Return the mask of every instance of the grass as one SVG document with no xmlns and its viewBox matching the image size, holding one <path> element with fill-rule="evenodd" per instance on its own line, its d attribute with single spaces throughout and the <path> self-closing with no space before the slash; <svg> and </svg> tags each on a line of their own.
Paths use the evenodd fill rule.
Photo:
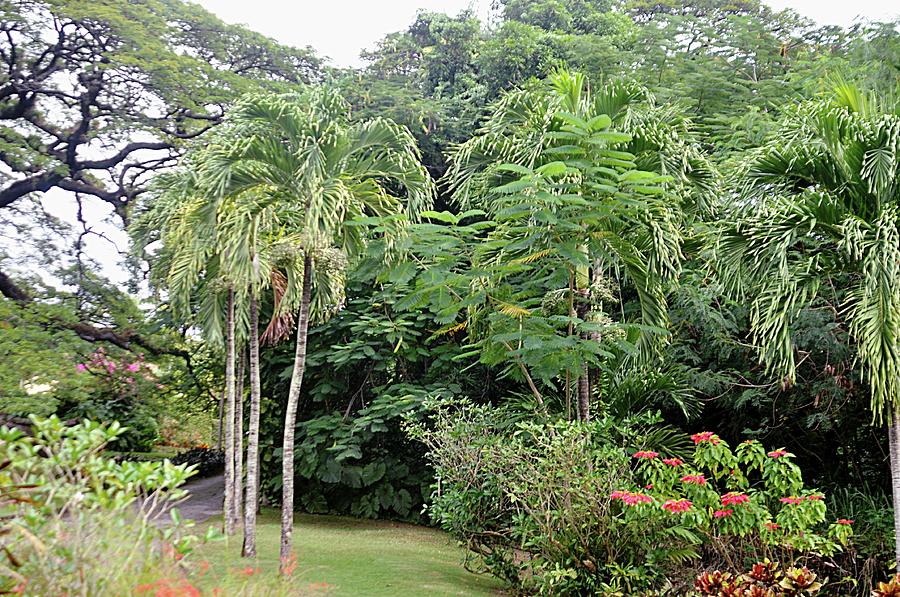
<svg viewBox="0 0 900 597">
<path fill-rule="evenodd" d="M 326 594 L 332 596 L 400 597 L 407 596 L 495 596 L 501 594 L 497 580 L 469 573 L 462 566 L 463 553 L 447 535 L 437 530 L 408 524 L 327 516 L 299 515 L 295 518 L 294 545 L 298 565 L 289 584 L 303 594 Z M 196 555 L 210 563 L 208 578 L 219 579 L 240 574 L 239 569 L 260 568 L 253 583 L 271 583 L 277 575 L 280 538 L 279 513 L 265 510 L 258 522 L 258 557 L 256 561 L 240 558 L 241 538 L 239 534 L 228 541 L 213 542 L 200 548 Z"/>
</svg>

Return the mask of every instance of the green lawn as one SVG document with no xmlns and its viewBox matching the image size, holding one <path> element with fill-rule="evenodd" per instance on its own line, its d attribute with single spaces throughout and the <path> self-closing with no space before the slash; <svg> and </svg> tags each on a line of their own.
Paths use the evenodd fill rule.
<svg viewBox="0 0 900 597">
<path fill-rule="evenodd" d="M 380 597 L 429 596 L 494 596 L 501 594 L 498 582 L 488 577 L 471 574 L 462 567 L 462 552 L 446 534 L 434 529 L 399 523 L 360 520 L 328 516 L 298 515 L 295 520 L 294 544 L 299 564 L 289 585 L 300 594 L 324 594 L 336 596 Z M 260 569 L 258 576 L 272 578 L 277 572 L 280 534 L 278 512 L 268 511 L 262 514 L 258 528 L 258 559 L 254 562 L 240 558 L 241 539 L 240 534 L 228 542 L 215 542 L 202 547 L 197 555 L 210 563 L 208 578 L 221 579 L 249 566 Z"/>
</svg>

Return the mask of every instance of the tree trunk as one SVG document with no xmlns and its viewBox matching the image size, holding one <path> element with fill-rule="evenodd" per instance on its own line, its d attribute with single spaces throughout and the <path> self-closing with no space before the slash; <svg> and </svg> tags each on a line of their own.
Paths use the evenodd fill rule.
<svg viewBox="0 0 900 597">
<path fill-rule="evenodd" d="M 893 503 L 893 513 L 895 540 L 895 560 L 900 570 L 900 409 L 896 409 L 892 414 L 892 419 L 889 428 L 889 447 L 891 479 Z"/>
<path fill-rule="evenodd" d="M 591 395 L 590 372 L 587 362 L 585 363 L 577 381 L 577 404 L 578 416 L 580 421 L 586 423 L 590 421 L 590 407 Z M 575 307 L 576 317 L 582 321 L 586 321 L 590 313 L 590 305 L 588 301 L 588 290 L 584 289 L 577 289 L 580 301 Z M 579 337 L 583 340 L 589 339 L 587 335 L 581 334 Z"/>
<path fill-rule="evenodd" d="M 283 449 L 281 539 L 280 558 L 280 572 L 284 573 L 290 559 L 292 548 L 294 476 L 294 436 L 297 407 L 305 366 L 310 301 L 311 297 L 311 275 L 312 261 L 308 252 L 304 258 L 303 282 L 300 314 L 297 329 L 297 336 L 295 358 L 288 397 L 285 419 Z"/>
<path fill-rule="evenodd" d="M 581 375 L 579 376 L 577 384 L 577 393 L 578 415 L 580 421 L 586 423 L 590 422 L 590 378 L 588 366 L 585 364 Z"/>
<path fill-rule="evenodd" d="M 235 476 L 234 465 L 234 458 L 235 384 L 235 316 L 234 293 L 233 288 L 229 288 L 228 292 L 226 312 L 226 351 L 225 378 L 226 412 L 224 425 L 225 429 L 225 486 L 224 509 L 224 532 L 226 536 L 233 535 L 235 530 L 234 491 Z"/>
<path fill-rule="evenodd" d="M 225 391 L 220 392 L 218 406 L 218 423 L 217 446 L 218 452 L 223 450 L 224 417 L 224 411 Z"/>
<path fill-rule="evenodd" d="M 249 361 L 250 383 L 250 406 L 246 465 L 247 471 L 244 522 L 244 539 L 242 551 L 242 557 L 256 557 L 255 535 L 259 485 L 258 480 L 258 448 L 261 390 L 259 358 L 258 309 L 255 291 L 251 289 L 249 309 Z"/>
<path fill-rule="evenodd" d="M 234 457 L 235 461 L 233 502 L 236 525 L 242 521 L 242 509 L 244 480 L 243 463 L 243 413 L 244 381 L 246 370 L 245 362 L 247 358 L 243 346 L 238 354 L 235 400 L 235 425 L 234 429 L 235 437 Z"/>
</svg>

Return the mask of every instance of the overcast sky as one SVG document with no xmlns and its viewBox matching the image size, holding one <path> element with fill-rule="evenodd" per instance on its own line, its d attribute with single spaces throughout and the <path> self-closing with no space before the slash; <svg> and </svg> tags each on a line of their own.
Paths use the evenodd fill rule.
<svg viewBox="0 0 900 597">
<path fill-rule="evenodd" d="M 417 10 L 422 9 L 456 14 L 463 9 L 471 8 L 484 18 L 490 13 L 491 0 L 332 0 L 328 1 L 304 0 L 196 0 L 203 6 L 227 22 L 244 24 L 283 43 L 296 46 L 312 46 L 322 55 L 329 56 L 335 66 L 360 66 L 359 54 L 361 50 L 371 48 L 386 34 L 404 29 L 412 23 Z M 768 4 L 778 9 L 789 7 L 821 24 L 850 25 L 857 16 L 875 20 L 888 20 L 900 16 L 900 3 L 896 0 L 767 0 Z"/>
</svg>

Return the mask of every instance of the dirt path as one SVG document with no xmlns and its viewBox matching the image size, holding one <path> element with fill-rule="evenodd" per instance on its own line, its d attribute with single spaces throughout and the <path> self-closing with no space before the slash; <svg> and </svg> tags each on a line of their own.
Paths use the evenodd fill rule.
<svg viewBox="0 0 900 597">
<path fill-rule="evenodd" d="M 220 475 L 188 481 L 183 487 L 190 493 L 186 500 L 177 506 L 182 518 L 202 522 L 221 513 L 223 508 L 224 484 L 224 475 Z M 157 516 L 156 520 L 164 524 L 170 519 L 166 510 Z"/>
</svg>

